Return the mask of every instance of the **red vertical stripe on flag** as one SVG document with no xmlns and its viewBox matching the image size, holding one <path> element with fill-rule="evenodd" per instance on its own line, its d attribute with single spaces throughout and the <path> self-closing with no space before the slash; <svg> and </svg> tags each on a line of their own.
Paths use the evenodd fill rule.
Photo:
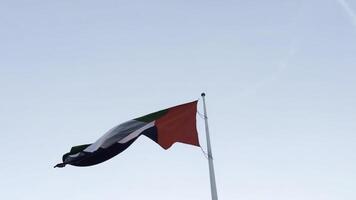
<svg viewBox="0 0 356 200">
<path fill-rule="evenodd" d="M 175 142 L 179 142 L 194 145 L 200 147 L 196 125 L 197 101 L 189 103 L 180 105 L 175 107 L 169 108 L 168 112 L 162 117 L 156 120 L 155 124 L 157 128 L 158 139 L 158 143 L 165 149 L 167 149 L 172 146 Z"/>
</svg>

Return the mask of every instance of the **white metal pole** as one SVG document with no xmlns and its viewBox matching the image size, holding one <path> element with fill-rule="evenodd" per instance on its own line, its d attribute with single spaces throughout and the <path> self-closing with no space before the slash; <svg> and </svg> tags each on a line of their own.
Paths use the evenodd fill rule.
<svg viewBox="0 0 356 200">
<path fill-rule="evenodd" d="M 201 95 L 203 100 L 204 112 L 205 128 L 206 132 L 207 146 L 208 154 L 209 172 L 210 176 L 211 192 L 212 200 L 218 200 L 217 191 L 216 185 L 214 168 L 212 152 L 211 147 L 210 137 L 209 132 L 208 121 L 206 105 L 205 100 L 205 93 L 202 93 Z"/>
</svg>

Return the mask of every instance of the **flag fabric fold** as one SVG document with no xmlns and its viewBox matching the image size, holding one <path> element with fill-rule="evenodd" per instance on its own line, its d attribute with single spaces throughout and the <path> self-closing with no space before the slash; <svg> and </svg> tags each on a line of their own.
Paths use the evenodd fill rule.
<svg viewBox="0 0 356 200">
<path fill-rule="evenodd" d="M 94 143 L 71 147 L 71 151 L 63 155 L 62 160 L 63 162 L 56 165 L 55 167 L 63 167 L 68 164 L 75 166 L 92 166 L 103 162 L 113 157 L 127 149 L 140 135 L 145 135 L 165 149 L 169 148 L 176 142 L 188 144 L 196 146 L 200 146 L 196 126 L 197 100 L 189 103 L 183 104 L 156 112 L 125 122 L 114 127 L 107 132 Z"/>
</svg>

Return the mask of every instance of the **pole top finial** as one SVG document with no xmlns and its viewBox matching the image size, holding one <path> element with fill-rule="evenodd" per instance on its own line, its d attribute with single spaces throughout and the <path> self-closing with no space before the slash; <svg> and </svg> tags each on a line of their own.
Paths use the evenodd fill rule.
<svg viewBox="0 0 356 200">
<path fill-rule="evenodd" d="M 204 92 L 200 94 L 202 95 L 200 96 L 205 97 L 206 94 Z"/>
</svg>

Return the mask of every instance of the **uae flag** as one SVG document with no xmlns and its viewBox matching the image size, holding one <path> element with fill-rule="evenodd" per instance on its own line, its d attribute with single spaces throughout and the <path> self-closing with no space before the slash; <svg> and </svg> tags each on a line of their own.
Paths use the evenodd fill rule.
<svg viewBox="0 0 356 200">
<path fill-rule="evenodd" d="M 56 165 L 55 167 L 63 167 L 68 164 L 75 166 L 91 166 L 105 161 L 115 156 L 123 151 L 131 145 L 139 136 L 144 135 L 151 139 L 165 149 L 170 148 L 175 142 L 179 142 L 192 145 L 199 146 L 198 134 L 196 127 L 197 100 L 189 103 L 183 104 L 156 112 L 126 122 L 112 128 L 95 142 L 91 144 L 86 144 L 72 147 L 70 151 L 62 156 L 63 162 Z"/>
</svg>

